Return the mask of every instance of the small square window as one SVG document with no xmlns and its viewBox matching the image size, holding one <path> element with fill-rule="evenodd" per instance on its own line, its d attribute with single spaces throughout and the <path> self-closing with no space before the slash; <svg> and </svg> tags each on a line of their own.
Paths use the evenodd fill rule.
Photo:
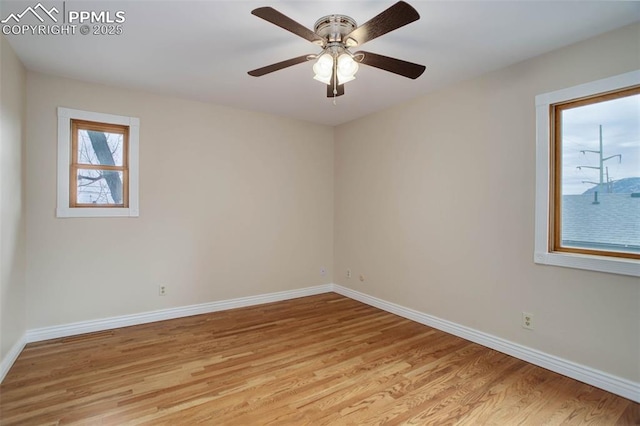
<svg viewBox="0 0 640 426">
<path fill-rule="evenodd" d="M 139 120 L 135 118 L 62 108 L 58 108 L 58 217 L 81 217 L 138 216 L 138 154 Z"/>
</svg>

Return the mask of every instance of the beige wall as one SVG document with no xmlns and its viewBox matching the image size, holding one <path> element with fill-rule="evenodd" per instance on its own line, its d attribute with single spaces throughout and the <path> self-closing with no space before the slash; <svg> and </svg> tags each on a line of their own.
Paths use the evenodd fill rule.
<svg viewBox="0 0 640 426">
<path fill-rule="evenodd" d="M 0 361 L 4 360 L 9 351 L 20 341 L 26 329 L 25 239 L 25 214 L 23 176 L 23 156 L 25 141 L 25 120 L 26 72 L 23 66 L 4 37 L 0 36 L 0 211 Z"/>
<path fill-rule="evenodd" d="M 25 324 L 23 209 L 19 167 L 24 73 L 15 56 L 2 46 L 2 206 L 1 357 L 29 329 L 298 288 L 333 282 L 638 382 L 640 378 L 640 288 L 635 278 L 533 264 L 535 148 L 534 95 L 640 68 L 640 26 L 636 25 L 506 68 L 334 129 L 304 122 L 157 95 L 117 89 L 29 72 L 26 79 L 28 132 L 26 145 L 27 303 Z M 141 121 L 140 164 L 140 218 L 56 219 L 56 110 L 58 106 L 139 117 Z M 520 312 L 525 310 L 535 315 L 535 331 L 520 328 Z M 167 285 L 168 296 L 157 296 L 157 285 Z M 330 269 L 326 278 L 319 275 L 321 265 Z M 344 279 L 346 268 L 351 268 L 355 278 Z"/>
<path fill-rule="evenodd" d="M 28 329 L 308 287 L 331 282 L 333 255 L 333 128 L 304 122 L 157 95 L 100 86 L 29 72 L 27 79 L 27 116 L 30 123 L 27 144 L 27 176 Z M 140 218 L 56 218 L 56 108 L 60 106 L 140 118 Z M 158 284 L 167 285 L 168 296 L 158 296 Z M 324 278 L 320 276 L 321 265 L 330 271 Z"/>
<path fill-rule="evenodd" d="M 335 164 L 335 280 L 338 284 L 634 381 L 640 381 L 640 286 L 637 278 L 534 264 L 535 95 L 640 68 L 640 26 L 636 24 L 439 91 L 414 101 L 341 126 L 336 129 Z M 534 332 L 520 327 L 522 310 L 535 314 Z M 354 278 L 345 278 L 346 268 L 353 269 Z M 358 281 L 359 274 L 365 274 L 365 282 Z"/>
</svg>

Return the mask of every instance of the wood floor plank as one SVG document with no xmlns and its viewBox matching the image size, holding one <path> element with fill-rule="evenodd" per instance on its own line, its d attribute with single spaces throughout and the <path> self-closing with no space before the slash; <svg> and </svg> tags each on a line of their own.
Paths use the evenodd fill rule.
<svg viewBox="0 0 640 426">
<path fill-rule="evenodd" d="M 639 404 L 481 346 L 332 293 L 298 299 L 28 344 L 0 386 L 0 425 L 190 425 L 201 424 L 234 425 L 304 424 L 325 425 L 411 424 L 502 425 L 582 424 L 605 425 L 640 425 Z"/>
</svg>

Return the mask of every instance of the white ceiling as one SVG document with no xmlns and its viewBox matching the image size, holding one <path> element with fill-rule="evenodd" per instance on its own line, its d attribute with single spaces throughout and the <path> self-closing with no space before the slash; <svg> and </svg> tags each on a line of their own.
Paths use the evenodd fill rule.
<svg viewBox="0 0 640 426">
<path fill-rule="evenodd" d="M 125 11 L 122 35 L 105 36 L 91 35 L 7 36 L 10 43 L 28 69 L 87 81 L 168 94 L 250 110 L 262 111 L 329 125 L 337 125 L 422 95 L 451 83 L 467 79 L 640 20 L 640 2 L 590 1 L 408 1 L 422 15 L 420 20 L 365 44 L 361 49 L 426 65 L 427 71 L 415 81 L 374 68 L 361 66 L 356 80 L 345 85 L 346 95 L 338 98 L 336 106 L 326 97 L 325 86 L 312 79 L 312 63 L 304 63 L 261 77 L 249 77 L 247 71 L 297 56 L 317 52 L 318 48 L 307 41 L 252 15 L 251 9 L 270 5 L 310 29 L 321 15 L 346 14 L 361 24 L 392 5 L 396 0 L 382 1 L 164 1 L 54 1 L 42 0 L 43 6 L 68 10 Z M 38 0 L 20 1 L 0 0 L 0 20 L 36 4 Z"/>
</svg>

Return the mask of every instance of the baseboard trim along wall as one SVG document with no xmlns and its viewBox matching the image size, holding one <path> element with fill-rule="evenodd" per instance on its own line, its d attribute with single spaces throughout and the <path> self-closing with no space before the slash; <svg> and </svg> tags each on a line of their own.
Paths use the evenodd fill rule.
<svg viewBox="0 0 640 426">
<path fill-rule="evenodd" d="M 495 350 L 574 379 L 610 392 L 640 403 L 640 384 L 632 381 L 561 358 L 491 335 L 486 333 L 383 300 L 339 285 L 333 284 L 333 291 L 339 294 L 397 315 L 451 334 Z"/>
<path fill-rule="evenodd" d="M 28 330 L 20 341 L 15 344 L 0 364 L 0 382 L 2 381 L 24 347 L 28 343 L 63 337 L 177 318 L 275 302 L 330 292 L 334 292 L 385 311 L 440 330 L 520 359 L 640 403 L 640 384 L 561 358 L 464 326 L 408 308 L 335 284 L 326 284 L 295 290 L 278 292 L 155 311 L 109 318 L 79 322 L 70 324 Z"/>
<path fill-rule="evenodd" d="M 86 321 L 63 325 L 28 330 L 26 334 L 26 342 L 29 343 L 57 338 L 130 326 L 208 313 L 281 301 L 324 293 L 332 291 L 332 284 L 318 286 L 299 289 L 238 298 L 154 311 L 95 320 Z"/>
<path fill-rule="evenodd" d="M 26 335 L 23 335 L 11 348 L 4 358 L 0 361 L 0 382 L 1 384 L 6 375 L 26 345 Z"/>
</svg>

